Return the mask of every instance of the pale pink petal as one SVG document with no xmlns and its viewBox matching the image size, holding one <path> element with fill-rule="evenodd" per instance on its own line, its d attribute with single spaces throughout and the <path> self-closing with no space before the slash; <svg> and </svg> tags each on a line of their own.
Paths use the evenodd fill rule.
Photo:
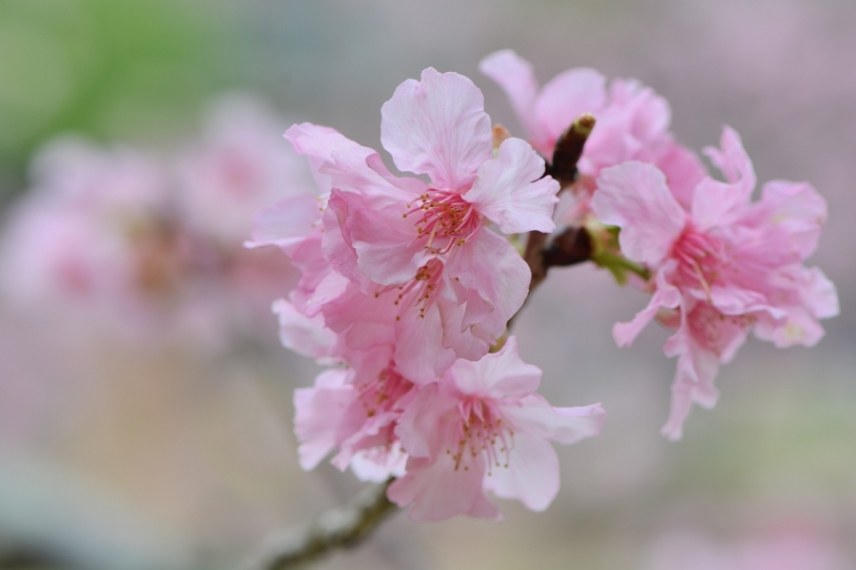
<svg viewBox="0 0 856 570">
<path fill-rule="evenodd" d="M 694 224 L 699 230 L 706 230 L 717 227 L 728 226 L 738 220 L 748 206 L 748 195 L 743 195 L 732 185 L 709 178 L 705 178 L 695 188 L 692 198 L 691 211 Z"/>
<path fill-rule="evenodd" d="M 802 301 L 813 316 L 820 319 L 831 318 L 838 316 L 840 312 L 840 306 L 836 288 L 823 271 L 816 267 L 811 267 L 801 272 L 805 280 L 801 289 Z"/>
<path fill-rule="evenodd" d="M 660 263 L 669 253 L 675 241 L 680 235 L 687 221 L 687 215 L 670 192 L 663 173 L 653 165 L 637 162 L 629 162 L 603 170 L 597 181 L 598 189 L 592 201 L 592 210 L 602 223 L 621 227 L 619 239 L 623 255 L 632 260 L 653 265 Z"/>
<path fill-rule="evenodd" d="M 633 342 L 638 335 L 657 314 L 662 308 L 673 309 L 678 307 L 681 303 L 681 292 L 667 281 L 668 270 L 664 268 L 657 272 L 656 279 L 657 288 L 646 308 L 636 314 L 631 321 L 623 323 L 616 323 L 613 328 L 613 337 L 617 345 L 621 347 L 628 346 Z"/>
<path fill-rule="evenodd" d="M 336 341 L 335 333 L 325 326 L 324 319 L 319 316 L 310 317 L 301 313 L 289 302 L 282 298 L 274 302 L 272 309 L 279 321 L 280 340 L 283 345 L 303 355 L 313 358 L 321 358 L 329 356 Z"/>
<path fill-rule="evenodd" d="M 499 518 L 499 510 L 488 508 L 489 502 L 484 495 L 482 481 L 484 474 L 483 468 L 457 469 L 449 456 L 444 454 L 434 463 L 424 459 L 412 459 L 408 461 L 407 474 L 393 482 L 388 491 L 388 498 L 397 505 L 408 508 L 408 516 L 413 520 L 419 522 L 438 522 L 460 514 L 465 514 L 495 520 Z"/>
<path fill-rule="evenodd" d="M 784 230 L 791 244 L 795 248 L 802 259 L 809 257 L 816 249 L 821 232 L 827 218 L 827 207 L 825 199 L 808 183 L 796 183 L 784 181 L 771 181 L 764 185 L 761 199 L 755 206 L 758 213 L 763 218 L 757 222 L 771 224 Z"/>
<path fill-rule="evenodd" d="M 539 131 L 546 133 L 550 145 L 552 146 L 577 117 L 585 113 L 591 113 L 597 116 L 606 102 L 606 79 L 594 69 L 579 68 L 566 71 L 556 76 L 544 86 L 536 102 L 535 113 Z"/>
<path fill-rule="evenodd" d="M 462 286 L 477 293 L 494 308 L 490 322 L 484 321 L 482 326 L 489 327 L 488 332 L 496 338 L 504 332 L 506 323 L 522 305 L 528 293 L 531 271 L 520 255 L 508 241 L 489 230 L 482 229 L 463 246 L 458 248 L 447 264 L 447 270 L 452 279 L 457 279 Z"/>
<path fill-rule="evenodd" d="M 674 441 L 681 439 L 683 425 L 690 412 L 693 402 L 710 409 L 715 405 L 718 395 L 714 382 L 720 363 L 720 354 L 701 345 L 694 340 L 689 317 L 682 316 L 682 323 L 677 332 L 668 339 L 664 347 L 664 353 L 669 357 L 678 356 L 677 368 L 672 387 L 672 398 L 669 418 L 660 433 Z M 685 306 L 684 315 L 688 312 Z"/>
<path fill-rule="evenodd" d="M 351 460 L 350 467 L 355 476 L 362 481 L 381 483 L 392 477 L 402 477 L 406 472 L 407 455 L 398 447 L 396 446 L 391 449 L 370 449 L 361 451 L 355 454 Z"/>
<path fill-rule="evenodd" d="M 283 248 L 288 248 L 298 244 L 307 238 L 314 231 L 316 223 L 320 217 L 321 205 L 317 197 L 308 194 L 304 194 L 285 199 L 271 206 L 262 209 L 255 218 L 252 239 L 244 244 L 248 247 L 253 248 L 271 245 Z"/>
<path fill-rule="evenodd" d="M 544 398 L 537 394 L 530 394 L 521 400 L 519 406 L 507 406 L 503 408 L 503 412 L 521 432 L 551 440 L 561 444 L 570 445 L 599 434 L 606 417 L 606 413 L 601 404 L 577 407 L 553 407 Z"/>
<path fill-rule="evenodd" d="M 666 136 L 671 119 L 671 109 L 667 100 L 652 89 L 633 79 L 615 79 L 610 86 L 610 101 L 609 112 L 623 116 L 626 126 L 626 132 L 643 145 L 660 142 L 661 137 Z"/>
<path fill-rule="evenodd" d="M 455 73 L 439 73 L 431 67 L 423 71 L 420 81 L 407 80 L 397 88 L 392 98 L 382 106 L 381 138 L 383 146 L 390 154 L 400 170 L 429 175 L 435 186 L 453 190 L 467 188 L 472 182 L 481 163 L 490 158 L 492 150 L 492 136 L 490 120 L 485 112 L 482 92 L 467 78 Z"/>
<path fill-rule="evenodd" d="M 481 60 L 479 67 L 480 71 L 497 83 L 506 93 L 515 112 L 529 139 L 534 141 L 538 141 L 543 137 L 535 118 L 534 107 L 538 86 L 531 64 L 522 58 L 512 50 L 506 49 L 494 53 Z"/>
<path fill-rule="evenodd" d="M 440 390 L 438 383 L 418 387 L 415 397 L 406 405 L 394 432 L 400 439 L 403 449 L 412 457 L 435 459 L 445 451 L 443 447 L 453 432 L 451 424 L 447 416 L 454 411 L 458 402 L 454 396 Z"/>
<path fill-rule="evenodd" d="M 674 142 L 670 142 L 667 148 L 654 163 L 666 176 L 667 184 L 678 202 L 688 211 L 691 207 L 693 195 L 696 187 L 706 175 L 704 167 L 695 153 Z"/>
<path fill-rule="evenodd" d="M 476 293 L 459 286 L 455 287 L 455 281 L 445 287 L 456 289 L 453 295 L 445 295 L 437 300 L 438 308 L 443 317 L 443 332 L 445 346 L 453 347 L 456 355 L 459 359 L 477 360 L 487 353 L 491 344 L 496 340 L 492 334 L 485 338 L 480 327 L 480 323 L 489 318 L 493 308 Z"/>
<path fill-rule="evenodd" d="M 500 351 L 484 355 L 481 359 L 475 362 L 459 360 L 450 368 L 449 373 L 458 389 L 464 394 L 477 395 L 499 398 L 505 397 L 520 398 L 537 390 L 543 373 L 538 367 L 523 362 L 519 356 L 517 338 L 511 335 Z"/>
<path fill-rule="evenodd" d="M 547 440 L 522 433 L 514 435 L 513 447 L 509 453 L 507 464 L 490 466 L 485 481 L 485 486 L 499 497 L 519 500 L 528 508 L 535 511 L 544 511 L 557 495 L 560 486 L 558 458 L 555 451 Z"/>
<path fill-rule="evenodd" d="M 311 470 L 340 443 L 340 423 L 343 414 L 357 396 L 352 386 L 344 384 L 345 370 L 328 370 L 320 375 L 314 388 L 297 389 L 294 394 L 295 416 L 295 431 L 300 442 L 298 453 L 301 467 L 306 470 Z"/>
<path fill-rule="evenodd" d="M 464 199 L 475 205 L 479 212 L 497 224 L 502 232 L 509 234 L 537 231 L 548 233 L 556 229 L 552 216 L 558 199 L 559 183 L 551 177 L 544 176 L 545 166 L 544 161 L 523 139 L 509 138 L 502 143 L 495 158 L 484 162 L 479 169 L 477 178 L 471 189 L 463 195 Z"/>
<path fill-rule="evenodd" d="M 401 217 L 404 210 L 399 202 L 391 202 L 381 197 L 334 190 L 331 195 L 328 206 L 336 214 L 340 232 L 353 249 L 360 272 L 374 282 L 385 285 L 404 283 L 414 278 L 418 269 L 428 261 L 429 256 L 422 243 L 416 240 L 416 232 L 412 224 Z M 346 268 L 336 267 L 347 273 Z"/>
<path fill-rule="evenodd" d="M 700 182 L 694 193 L 691 210 L 694 221 L 698 228 L 703 229 L 718 226 L 724 226 L 734 223 L 749 205 L 756 181 L 753 165 L 743 146 L 739 136 L 733 129 L 726 127 L 722 133 L 720 149 L 710 147 L 705 149 L 705 153 L 723 174 L 726 179 L 725 183 L 706 178 Z"/>
<path fill-rule="evenodd" d="M 444 346 L 442 315 L 436 305 L 425 312 L 424 316 L 420 317 L 418 311 L 414 308 L 404 312 L 401 316 L 397 330 L 398 337 L 395 346 L 395 359 L 398 367 L 402 374 L 415 383 L 420 384 L 436 382 L 439 377 L 454 361 L 456 357 L 454 347 Z"/>
<path fill-rule="evenodd" d="M 814 346 L 824 335 L 824 330 L 817 320 L 823 318 L 830 318 L 838 315 L 840 308 L 836 288 L 820 269 L 796 266 L 790 271 L 781 273 L 778 283 L 784 290 L 782 303 L 787 314 L 780 318 L 760 318 L 754 330 L 755 335 L 759 338 L 773 342 L 776 347 L 783 348 L 795 345 Z"/>
<path fill-rule="evenodd" d="M 411 199 L 424 191 L 424 186 L 419 180 L 396 177 L 389 172 L 378 153 L 370 148 L 362 146 L 342 135 L 333 129 L 308 123 L 294 125 L 286 131 L 285 137 L 292 145 L 297 153 L 307 156 L 323 195 L 335 188 L 351 191 L 370 191 L 405 200 Z"/>
<path fill-rule="evenodd" d="M 723 174 L 727 182 L 735 186 L 738 194 L 740 194 L 747 202 L 757 182 L 752 162 L 744 148 L 740 137 L 734 129 L 727 126 L 723 129 L 720 142 L 720 148 L 711 147 L 705 148 L 705 153 L 712 162 Z"/>
</svg>

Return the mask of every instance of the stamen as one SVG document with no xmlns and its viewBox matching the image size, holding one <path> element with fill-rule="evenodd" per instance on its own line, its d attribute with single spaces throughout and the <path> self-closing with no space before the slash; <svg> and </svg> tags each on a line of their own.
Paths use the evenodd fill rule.
<svg viewBox="0 0 856 570">
<path fill-rule="evenodd" d="M 504 421 L 495 404 L 478 398 L 468 398 L 459 403 L 458 410 L 461 420 L 456 447 L 447 449 L 446 453 L 454 460 L 454 468 L 468 470 L 472 463 L 483 460 L 487 469 L 487 474 L 491 475 L 494 468 L 507 468 L 510 455 L 513 448 L 514 432 Z"/>
</svg>

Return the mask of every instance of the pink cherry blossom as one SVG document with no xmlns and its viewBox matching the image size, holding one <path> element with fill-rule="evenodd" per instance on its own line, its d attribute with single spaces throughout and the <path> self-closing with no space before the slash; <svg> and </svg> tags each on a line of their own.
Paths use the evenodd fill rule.
<svg viewBox="0 0 856 570">
<path fill-rule="evenodd" d="M 352 283 L 349 294 L 353 305 L 374 304 L 373 312 L 385 320 L 387 333 L 396 338 L 395 363 L 414 382 L 432 382 L 458 357 L 478 359 L 499 336 L 528 293 L 529 268 L 508 241 L 486 226 L 493 224 L 504 233 L 553 230 L 552 214 L 559 185 L 544 175 L 544 163 L 525 141 L 506 139 L 493 156 L 490 119 L 483 109 L 482 95 L 467 77 L 426 69 L 420 79 L 403 82 L 382 109 L 382 142 L 399 168 L 429 177 L 430 184 L 419 178 L 392 175 L 375 151 L 354 143 L 332 129 L 306 124 L 292 126 L 285 135 L 297 152 L 310 158 L 326 206 L 316 235 L 320 235 L 322 251 L 332 270 Z M 322 308 L 329 320 L 350 308 L 341 304 Z"/>
<path fill-rule="evenodd" d="M 243 241 L 249 235 L 254 217 L 261 208 L 289 196 L 308 192 L 309 175 L 299 158 L 288 149 L 281 136 L 282 130 L 287 123 L 264 101 L 247 94 L 237 93 L 218 97 L 207 106 L 201 135 L 193 138 L 175 161 L 175 168 L 181 191 L 179 195 L 183 215 L 193 231 L 222 241 L 230 247 Z"/>
<path fill-rule="evenodd" d="M 421 388 L 404 411 L 395 431 L 409 457 L 405 475 L 394 482 L 389 490 L 389 499 L 406 508 L 411 518 L 418 521 L 438 521 L 460 514 L 497 520 L 501 515 L 487 495 L 488 491 L 500 497 L 518 499 L 532 510 L 545 510 L 557 494 L 559 486 L 558 459 L 549 441 L 571 444 L 599 433 L 604 414 L 600 404 L 576 408 L 554 408 L 535 392 L 540 382 L 541 372 L 538 368 L 520 361 L 516 340 L 512 336 L 499 352 L 487 355 L 477 362 L 458 360 L 438 382 Z"/>
<path fill-rule="evenodd" d="M 812 346 L 823 336 L 818 320 L 838 314 L 838 302 L 834 287 L 818 268 L 804 268 L 803 261 L 814 251 L 827 210 L 823 200 L 810 185 L 774 181 L 765 185 L 759 202 L 750 201 L 756 181 L 752 164 L 735 131 L 725 128 L 720 149 L 708 149 L 709 156 L 725 177 L 725 182 L 706 177 L 693 188 L 692 201 L 687 207 L 676 198 L 664 174 L 653 164 L 630 162 L 604 170 L 598 179 L 599 190 L 592 203 L 593 211 L 603 223 L 621 227 L 619 239 L 623 255 L 654 270 L 651 303 L 630 322 L 616 325 L 614 332 L 618 345 L 628 345 L 653 317 L 678 330 L 665 344 L 665 354 L 679 359 L 673 391 L 672 411 L 663 433 L 677 440 L 692 403 L 712 408 L 718 395 L 713 383 L 719 364 L 729 361 L 750 332 L 781 347 L 797 344 Z"/>
<path fill-rule="evenodd" d="M 216 111 L 206 136 L 172 161 L 149 151 L 120 146 L 101 147 L 82 140 L 61 139 L 48 145 L 33 161 L 31 187 L 15 208 L 1 246 L 3 292 L 35 312 L 45 307 L 89 325 L 89 330 L 129 336 L 131 340 L 154 342 L 181 340 L 203 349 L 217 347 L 241 334 L 257 335 L 257 319 L 268 313 L 271 301 L 283 293 L 296 276 L 289 262 L 273 251 L 249 251 L 241 246 L 253 218 L 250 212 L 277 195 L 306 192 L 301 163 L 279 135 L 278 121 L 251 99 L 231 100 Z"/>
<path fill-rule="evenodd" d="M 343 470 L 356 463 L 363 472 L 374 472 L 371 478 L 377 478 L 379 470 L 388 476 L 402 467 L 403 452 L 394 433 L 394 429 L 411 392 L 416 387 L 390 367 L 381 365 L 375 366 L 367 365 L 360 370 L 336 368 L 321 372 L 312 388 L 298 389 L 295 393 L 295 429 L 300 442 L 299 453 L 301 466 L 305 469 L 313 469 L 326 456 L 335 451 L 332 463 Z"/>
<path fill-rule="evenodd" d="M 581 176 L 571 195 L 576 201 L 567 211 L 568 222 L 578 222 L 587 214 L 591 197 L 596 190 L 595 179 L 602 169 L 632 160 L 655 164 L 666 174 L 680 203 L 687 203 L 687 195 L 704 174 L 703 168 L 695 155 L 677 143 L 669 131 L 671 112 L 667 101 L 649 88 L 634 80 L 616 79 L 610 83 L 597 71 L 587 68 L 571 69 L 559 74 L 540 89 L 531 64 L 511 50 L 502 50 L 489 55 L 480 64 L 481 71 L 496 82 L 506 93 L 532 145 L 548 159 L 552 159 L 556 143 L 576 118 L 585 113 L 593 114 L 598 123 L 587 141 L 577 166 Z"/>
</svg>

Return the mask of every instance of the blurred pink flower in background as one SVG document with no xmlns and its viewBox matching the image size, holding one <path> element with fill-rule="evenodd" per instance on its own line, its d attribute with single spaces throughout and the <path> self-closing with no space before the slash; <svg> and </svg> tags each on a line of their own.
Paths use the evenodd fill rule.
<svg viewBox="0 0 856 570">
<path fill-rule="evenodd" d="M 210 109 L 202 137 L 174 159 L 165 159 L 152 152 L 120 147 L 106 149 L 80 139 L 64 139 L 48 145 L 33 162 L 32 188 L 11 212 L 2 244 L 2 285 L 4 293 L 18 305 L 18 310 L 52 311 L 60 324 L 116 334 L 129 339 L 220 346 L 233 340 L 235 332 L 268 341 L 254 330 L 269 311 L 270 302 L 288 286 L 294 272 L 279 255 L 242 248 L 257 208 L 288 195 L 308 191 L 308 174 L 280 136 L 283 123 L 264 103 L 247 96 L 231 96 L 217 101 Z"/>
<path fill-rule="evenodd" d="M 663 535 L 654 544 L 645 570 L 847 570 L 853 568 L 834 535 L 809 521 L 796 520 L 761 529 L 730 541 L 724 541 L 698 531 L 686 530 L 674 530 Z"/>
</svg>

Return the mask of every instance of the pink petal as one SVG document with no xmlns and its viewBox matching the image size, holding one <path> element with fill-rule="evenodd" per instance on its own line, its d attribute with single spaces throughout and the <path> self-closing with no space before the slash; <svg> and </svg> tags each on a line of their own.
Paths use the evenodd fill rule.
<svg viewBox="0 0 856 570">
<path fill-rule="evenodd" d="M 527 135 L 530 140 L 537 141 L 543 138 L 535 119 L 534 105 L 538 87 L 534 72 L 530 63 L 522 58 L 512 50 L 507 49 L 493 53 L 482 60 L 479 66 L 480 71 L 497 83 L 506 93 L 517 116 Z"/>
<path fill-rule="evenodd" d="M 400 372 L 414 383 L 421 384 L 436 382 L 439 377 L 454 362 L 456 355 L 454 348 L 444 346 L 442 315 L 435 304 L 421 318 L 416 309 L 412 308 L 402 314 L 397 331 L 398 336 L 395 346 L 395 361 Z"/>
<path fill-rule="evenodd" d="M 686 223 L 687 217 L 686 213 L 677 202 L 667 186 L 664 174 L 653 165 L 633 161 L 605 169 L 597 179 L 598 189 L 592 200 L 592 209 L 602 223 L 621 227 L 619 238 L 622 252 L 629 259 L 651 265 L 659 264 L 669 253 L 674 242 L 678 238 Z"/>
<path fill-rule="evenodd" d="M 723 174 L 727 182 L 737 187 L 738 193 L 744 196 L 747 201 L 757 181 L 752 163 L 743 145 L 739 134 L 733 129 L 727 126 L 723 130 L 720 142 L 720 148 L 711 147 L 705 148 L 705 153 L 715 165 Z"/>
<path fill-rule="evenodd" d="M 560 486 L 558 458 L 554 449 L 546 440 L 520 433 L 514 435 L 513 446 L 508 458 L 508 465 L 492 466 L 485 480 L 485 486 L 499 497 L 519 500 L 528 508 L 535 511 L 544 511 L 557 495 Z"/>
<path fill-rule="evenodd" d="M 279 321 L 280 338 L 282 345 L 303 355 L 313 358 L 321 358 L 329 356 L 336 341 L 335 334 L 325 326 L 324 319 L 320 316 L 309 317 L 301 313 L 290 303 L 282 298 L 274 302 L 272 309 Z"/>
<path fill-rule="evenodd" d="M 492 139 L 490 120 L 483 108 L 483 97 L 479 89 L 467 78 L 455 73 L 439 73 L 431 67 L 423 71 L 420 81 L 407 80 L 397 88 L 392 98 L 382 106 L 381 141 L 400 170 L 428 175 L 436 186 L 453 190 L 466 188 L 471 184 L 480 165 L 491 157 Z"/>
<path fill-rule="evenodd" d="M 719 362 L 715 355 L 705 351 L 684 354 L 679 357 L 678 367 L 673 384 L 669 418 L 660 432 L 671 441 L 677 441 L 682 438 L 683 426 L 692 408 L 693 402 L 709 409 L 714 406 L 718 397 L 718 392 L 713 384 L 713 380 L 718 370 Z"/>
<path fill-rule="evenodd" d="M 537 390 L 543 373 L 538 367 L 526 363 L 519 357 L 516 337 L 511 336 L 500 351 L 484 355 L 479 361 L 458 360 L 450 369 L 448 375 L 453 378 L 455 385 L 462 394 L 489 396 L 495 398 L 520 398 Z"/>
<path fill-rule="evenodd" d="M 388 498 L 397 505 L 408 508 L 408 516 L 413 520 L 419 522 L 438 522 L 460 514 L 466 514 L 477 517 L 498 520 L 500 516 L 498 509 L 490 503 L 484 495 L 482 481 L 484 473 L 483 468 L 463 469 L 456 469 L 451 457 L 443 453 L 435 463 L 425 459 L 412 459 L 408 461 L 407 474 L 403 477 L 394 481 L 388 490 Z"/>
<path fill-rule="evenodd" d="M 682 313 L 682 323 L 677 332 L 668 339 L 664 347 L 664 352 L 668 357 L 678 356 L 677 370 L 672 387 L 672 398 L 669 418 L 660 432 L 672 441 L 681 439 L 683 425 L 690 412 L 693 402 L 711 409 L 718 399 L 718 392 L 714 385 L 714 381 L 719 368 L 720 360 L 719 354 L 700 344 L 694 340 L 687 314 L 694 314 L 685 307 Z M 746 337 L 744 335 L 731 344 L 735 347 Z M 737 349 L 732 347 L 732 352 Z"/>
<path fill-rule="evenodd" d="M 479 169 L 477 178 L 472 188 L 462 196 L 476 206 L 478 211 L 497 224 L 502 232 L 509 234 L 537 231 L 548 233 L 556 228 L 552 217 L 558 198 L 559 184 L 554 178 L 544 176 L 545 166 L 544 161 L 523 139 L 509 138 L 502 143 L 496 157 L 483 163 Z"/>
<path fill-rule="evenodd" d="M 345 411 L 357 396 L 352 386 L 344 384 L 345 370 L 329 370 L 319 375 L 315 387 L 296 390 L 294 395 L 295 415 L 295 431 L 300 443 L 298 450 L 300 466 L 307 471 L 316 467 L 320 461 L 340 443 L 339 431 L 341 419 Z"/>
<path fill-rule="evenodd" d="M 655 164 L 666 176 L 668 186 L 679 203 L 688 211 L 691 207 L 693 194 L 697 185 L 706 175 L 704 167 L 696 154 L 676 143 L 670 142 L 666 151 L 656 160 Z"/>
<path fill-rule="evenodd" d="M 816 249 L 821 232 L 827 218 L 827 207 L 825 199 L 808 183 L 795 183 L 783 181 L 772 181 L 764 185 L 761 200 L 754 206 L 765 216 L 759 223 L 768 223 L 782 228 L 802 259 L 809 257 Z"/>
<path fill-rule="evenodd" d="M 570 445 L 599 434 L 606 416 L 606 413 L 601 404 L 577 407 L 553 407 L 539 394 L 530 394 L 521 400 L 517 406 L 504 406 L 503 414 L 513 423 L 517 432 L 552 440 L 561 444 Z"/>
<path fill-rule="evenodd" d="M 693 194 L 691 210 L 695 227 L 702 231 L 717 227 L 729 226 L 739 219 L 749 205 L 749 196 L 741 194 L 733 185 L 725 183 L 709 178 L 704 178 L 696 187 Z"/>
<path fill-rule="evenodd" d="M 606 103 L 606 79 L 594 69 L 579 68 L 566 71 L 558 75 L 544 86 L 536 103 L 535 112 L 540 132 L 546 133 L 550 145 L 552 146 L 577 117 L 585 113 L 597 114 Z"/>
<path fill-rule="evenodd" d="M 820 319 L 831 318 L 838 316 L 840 312 L 840 307 L 836 287 L 820 268 L 815 267 L 802 270 L 804 278 L 802 290 L 802 301 L 813 316 Z"/>
<path fill-rule="evenodd" d="M 732 224 L 748 206 L 756 183 L 756 179 L 752 163 L 745 150 L 738 134 L 726 126 L 721 137 L 721 149 L 707 148 L 705 152 L 711 160 L 723 173 L 726 179 L 726 184 L 707 177 L 700 182 L 694 193 L 691 210 L 694 222 L 699 229 L 704 229 Z"/>
<path fill-rule="evenodd" d="M 435 459 L 443 452 L 443 447 L 451 432 L 450 420 L 445 416 L 454 412 L 458 402 L 454 397 L 439 389 L 439 385 L 435 383 L 419 388 L 414 398 L 408 403 L 401 416 L 395 431 L 396 436 L 400 439 L 403 448 L 411 457 Z"/>
<path fill-rule="evenodd" d="M 680 290 L 669 283 L 666 278 L 667 269 L 661 269 L 656 276 L 657 288 L 646 308 L 636 314 L 630 322 L 622 323 L 616 323 L 613 328 L 613 337 L 617 345 L 621 347 L 628 346 L 633 342 L 638 335 L 657 314 L 662 308 L 674 309 L 680 305 L 682 297 Z"/>
<path fill-rule="evenodd" d="M 505 239 L 486 229 L 482 229 L 463 246 L 459 247 L 447 264 L 447 271 L 452 278 L 456 278 L 463 287 L 476 292 L 486 301 L 494 307 L 491 320 L 485 319 L 482 324 L 490 335 L 497 339 L 504 332 L 507 321 L 521 306 L 527 295 L 531 274 L 528 266 L 510 243 Z"/>
<path fill-rule="evenodd" d="M 315 230 L 315 224 L 320 216 L 320 203 L 317 197 L 307 194 L 288 198 L 261 210 L 255 219 L 252 239 L 244 244 L 251 248 L 273 245 L 282 248 L 288 248 L 298 244 L 307 238 Z"/>
<path fill-rule="evenodd" d="M 323 195 L 335 188 L 351 191 L 370 191 L 405 201 L 417 196 L 424 191 L 424 185 L 416 179 L 400 178 L 390 173 L 375 150 L 362 146 L 330 128 L 307 123 L 294 125 L 286 131 L 285 137 L 292 145 L 297 153 L 308 157 Z"/>
<path fill-rule="evenodd" d="M 428 260 L 428 255 L 420 242 L 416 240 L 416 232 L 412 224 L 403 218 L 404 205 L 399 202 L 389 201 L 383 197 L 333 190 L 329 202 L 329 208 L 336 214 L 340 231 L 355 252 L 357 264 L 361 273 L 371 280 L 382 285 L 401 284 L 414 278 L 418 269 Z"/>
</svg>

